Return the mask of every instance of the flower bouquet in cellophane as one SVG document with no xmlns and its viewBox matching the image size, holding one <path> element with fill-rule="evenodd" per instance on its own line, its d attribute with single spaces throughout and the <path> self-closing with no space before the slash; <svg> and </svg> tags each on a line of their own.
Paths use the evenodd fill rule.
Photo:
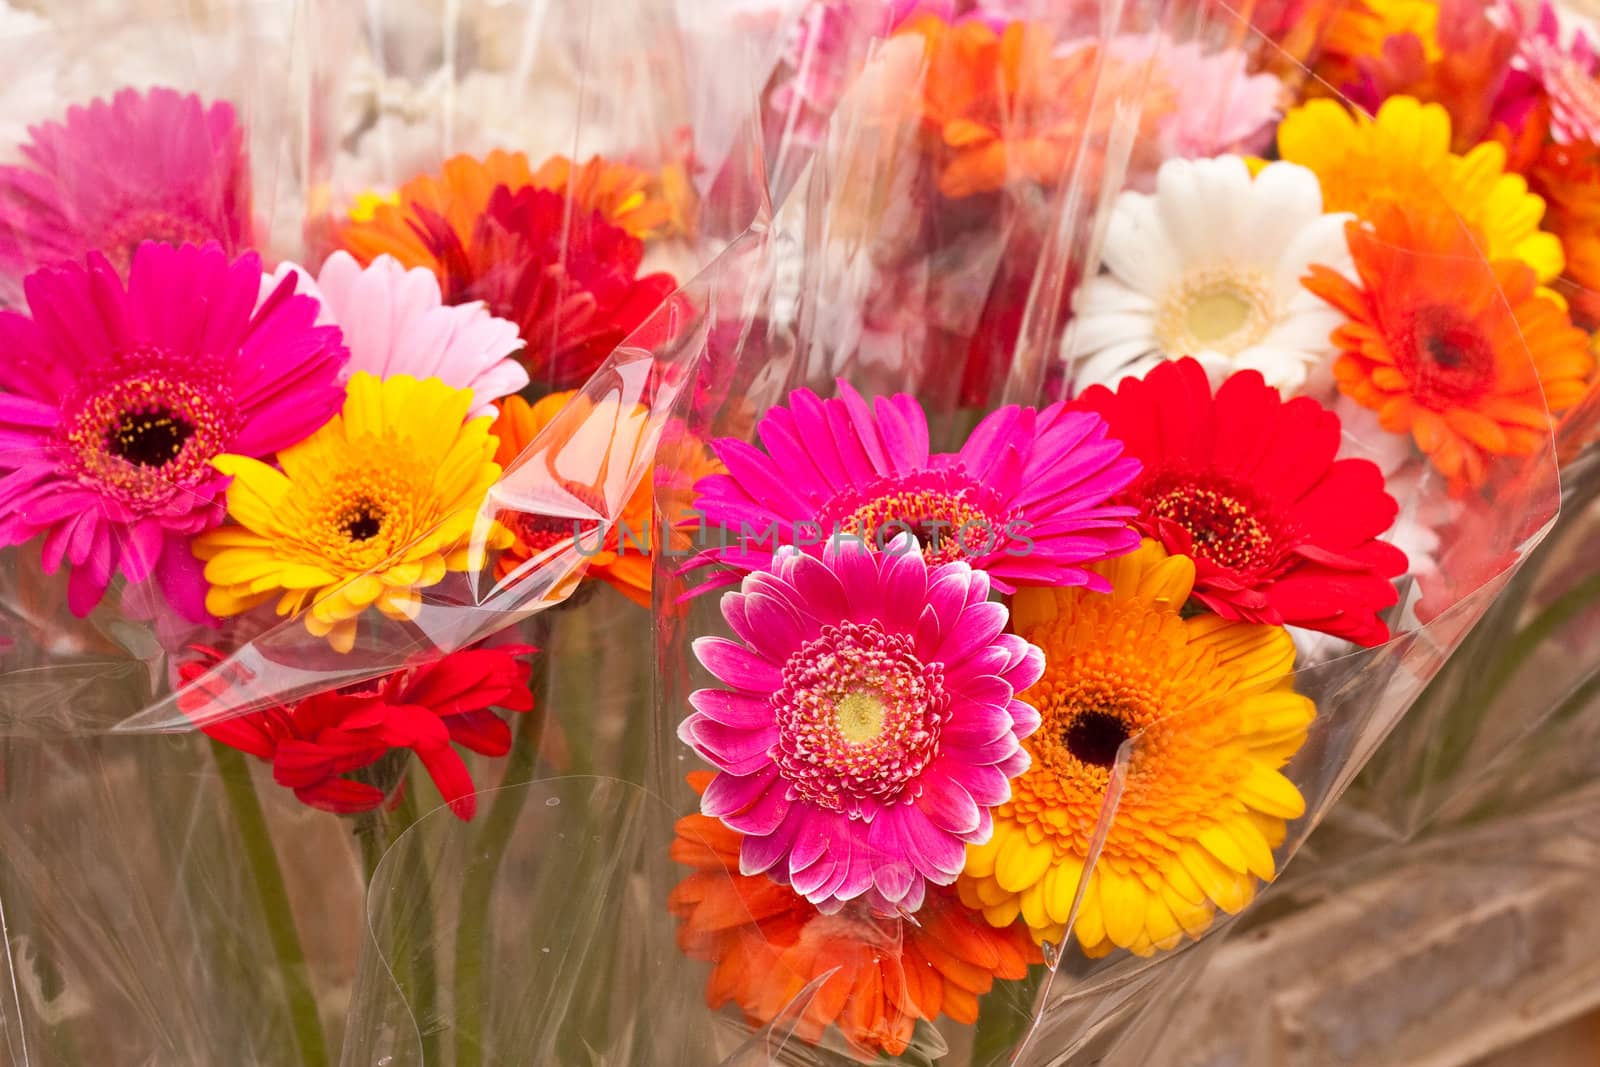
<svg viewBox="0 0 1600 1067">
<path fill-rule="evenodd" d="M 1285 75 L 1313 52 L 1261 47 L 1249 27 L 1210 8 L 1036 10 L 813 5 L 803 15 L 765 98 L 780 113 L 800 95 L 827 116 L 810 166 L 764 227 L 710 268 L 703 350 L 656 350 L 663 384 L 649 404 L 665 441 L 707 442 L 718 469 L 687 477 L 656 452 L 657 519 L 690 543 L 656 559 L 658 750 L 653 787 L 690 805 L 669 849 L 681 869 L 666 898 L 684 955 L 707 963 L 706 1003 L 747 1025 L 762 1055 L 804 1062 L 1070 1062 L 1133 1049 L 1142 1013 L 1192 974 L 1182 949 L 1227 925 L 1282 869 L 1556 518 L 1556 419 L 1586 398 L 1595 362 L 1554 283 L 1562 252 L 1497 140 L 1453 142 L 1443 106 L 1395 92 L 1373 116 Z"/>
<path fill-rule="evenodd" d="M 1301 75 L 1367 29 L 1368 9 L 1262 7 L 1248 23 L 1209 5 L 908 2 L 702 9 L 611 3 L 295 7 L 296 109 L 286 127 L 297 226 L 257 221 L 255 142 L 236 105 L 142 83 L 35 127 L 0 184 L 0 234 L 19 248 L 0 403 L 7 545 L 5 904 L 21 1062 L 504 1063 L 1069 1063 L 1127 1054 L 1197 952 L 1277 876 L 1557 516 L 1555 418 L 1582 405 L 1594 369 L 1539 202 L 1507 167 L 1514 117 L 1463 134 L 1438 102 L 1386 88 L 1371 116 Z"/>
<path fill-rule="evenodd" d="M 471 831 L 475 855 L 508 853 L 509 822 L 478 799 L 480 789 L 557 774 L 625 773 L 624 713 L 641 677 L 598 657 L 649 641 L 649 558 L 601 530 L 585 563 L 609 581 L 583 588 L 533 564 L 567 529 L 506 502 L 518 456 L 586 408 L 573 394 L 623 342 L 665 346 L 692 329 L 696 306 L 677 290 L 755 213 L 760 188 L 747 145 L 755 114 L 694 99 L 752 101 L 776 45 L 751 35 L 721 46 L 717 21 L 632 3 L 533 5 L 452 5 L 433 14 L 296 3 L 194 9 L 126 26 L 86 10 L 19 20 L 14 47 L 59 65 L 0 169 L 0 326 L 10 342 L 0 385 L 4 592 L 0 599 L 0 704 L 6 852 L 0 895 L 9 933 L 2 1015 L 15 1063 L 330 1063 L 338 1059 L 363 940 L 366 889 L 394 840 L 434 807 Z M 426 1003 L 472 1002 L 490 975 L 467 921 L 463 937 L 422 945 L 393 974 Z M 641 463 L 589 435 L 569 443 L 584 505 L 606 515 L 651 507 Z M 484 1036 L 467 1023 L 443 1037 L 430 1019 L 416 1055 L 467 1063 Z M 716 47 L 725 88 L 686 78 L 690 61 Z M 714 176 L 733 202 L 701 220 L 697 204 Z M 396 858 L 408 889 L 442 877 Z M 448 840 L 450 829 L 423 830 L 412 841 Z M 477 900 L 494 875 L 462 886 Z"/>
</svg>

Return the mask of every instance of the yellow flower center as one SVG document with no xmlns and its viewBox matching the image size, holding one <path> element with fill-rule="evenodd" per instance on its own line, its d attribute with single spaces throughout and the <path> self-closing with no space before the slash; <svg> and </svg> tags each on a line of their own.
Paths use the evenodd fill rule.
<svg viewBox="0 0 1600 1067">
<path fill-rule="evenodd" d="M 886 711 L 882 698 L 869 692 L 858 691 L 849 694 L 839 700 L 835 707 L 835 721 L 841 737 L 851 744 L 862 744 L 874 741 L 880 737 L 884 731 Z"/>
<path fill-rule="evenodd" d="M 1227 268 L 1196 271 L 1170 290 L 1163 301 L 1156 326 L 1156 336 L 1166 354 L 1177 356 L 1212 350 L 1231 356 L 1258 342 L 1267 335 L 1276 312 L 1272 289 L 1265 275 L 1251 268 Z"/>
<path fill-rule="evenodd" d="M 371 442 L 364 451 L 369 462 L 355 462 L 340 470 L 307 509 L 310 520 L 303 535 L 307 544 L 327 560 L 356 571 L 374 568 L 408 545 L 431 522 L 434 499 L 430 480 L 407 459 L 402 441 Z"/>
</svg>

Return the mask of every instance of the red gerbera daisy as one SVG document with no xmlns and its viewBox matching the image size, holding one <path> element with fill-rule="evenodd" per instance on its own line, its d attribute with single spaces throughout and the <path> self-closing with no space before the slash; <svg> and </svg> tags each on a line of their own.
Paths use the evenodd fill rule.
<svg viewBox="0 0 1600 1067">
<path fill-rule="evenodd" d="M 1397 592 L 1390 581 L 1406 571 L 1405 553 L 1376 538 L 1390 527 L 1399 512 L 1377 465 L 1362 459 L 1335 459 L 1341 437 L 1338 416 L 1308 397 L 1286 401 L 1254 371 L 1233 374 L 1213 395 L 1200 363 L 1187 359 L 1163 364 L 1142 379 L 1125 379 L 1114 393 L 1099 385 L 1084 392 L 1074 405 L 1100 414 L 1144 472 L 1117 500 L 1139 508 L 1135 524 L 1173 553 L 1192 557 L 1197 569 L 1194 598 L 1224 618 L 1313 629 L 1369 646 L 1388 640 L 1389 630 L 1377 613 L 1397 602 Z"/>
<path fill-rule="evenodd" d="M 531 645 L 506 645 L 460 651 L 431 662 L 299 701 L 225 718 L 207 718 L 220 687 L 202 680 L 222 657 L 212 649 L 198 648 L 202 658 L 183 665 L 179 672 L 184 683 L 200 682 L 179 698 L 179 706 L 212 739 L 273 764 L 273 778 L 309 806 L 341 814 L 372 810 L 382 804 L 389 790 L 371 780 L 351 777 L 397 752 L 414 751 L 457 817 L 471 820 L 476 810 L 475 788 L 465 763 L 453 744 L 492 758 L 507 754 L 511 741 L 510 727 L 491 708 L 524 713 L 534 706 L 529 686 Z M 401 778 L 397 769 L 388 777 L 391 788 Z"/>
<path fill-rule="evenodd" d="M 416 231 L 436 261 L 447 304 L 483 300 L 494 315 L 517 323 L 527 346 L 522 355 L 534 384 L 548 390 L 572 389 L 586 380 L 614 348 L 648 320 L 678 287 L 674 278 L 665 272 L 639 277 L 644 243 L 598 213 L 569 212 L 566 197 L 555 191 L 526 187 L 514 191 L 502 185 L 493 192 L 468 241 L 446 217 L 419 203 L 413 206 Z M 638 342 L 648 347 L 665 337 L 640 337 Z"/>
</svg>

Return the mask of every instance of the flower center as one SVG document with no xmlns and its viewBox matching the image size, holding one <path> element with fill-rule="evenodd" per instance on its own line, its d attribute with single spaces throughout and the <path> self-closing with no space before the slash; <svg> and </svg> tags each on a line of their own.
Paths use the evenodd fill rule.
<svg viewBox="0 0 1600 1067">
<path fill-rule="evenodd" d="M 905 478 L 882 478 L 862 488 L 849 490 L 828 503 L 819 512 L 818 521 L 825 535 L 840 534 L 853 537 L 877 549 L 886 548 L 896 537 L 908 532 L 918 541 L 929 564 L 980 559 L 997 552 L 1009 542 L 1012 517 L 1002 513 L 992 493 L 957 468 L 922 471 Z"/>
<path fill-rule="evenodd" d="M 1168 547 L 1205 560 L 1227 570 L 1248 570 L 1269 564 L 1275 558 L 1276 539 L 1274 525 L 1246 490 L 1224 483 L 1208 485 L 1178 476 L 1157 477 L 1145 491 L 1144 517 Z M 1184 532 L 1172 543 L 1177 530 Z"/>
<path fill-rule="evenodd" d="M 358 500 L 346 511 L 339 524 L 350 541 L 357 543 L 369 541 L 381 532 L 385 513 L 378 505 L 368 500 Z"/>
<path fill-rule="evenodd" d="M 847 695 L 839 701 L 835 708 L 835 723 L 841 736 L 849 743 L 860 744 L 876 740 L 883 732 L 886 710 L 882 698 L 877 694 L 866 692 L 855 692 Z"/>
<path fill-rule="evenodd" d="M 1086 775 L 1099 781 L 1114 766 L 1123 743 L 1160 718 L 1160 701 L 1155 694 L 1133 679 L 1114 671 L 1084 665 L 1067 678 L 1042 706 L 1047 725 L 1030 740 L 1030 746 L 1037 751 L 1040 763 L 1062 779 L 1078 779 Z"/>
<path fill-rule="evenodd" d="M 432 477 L 407 458 L 404 444 L 398 441 L 364 442 L 372 454 L 355 455 L 349 464 L 327 472 L 324 491 L 308 505 L 308 519 L 301 537 L 308 548 L 342 570 L 365 571 L 380 565 L 406 546 L 434 520 Z"/>
<path fill-rule="evenodd" d="M 148 411 L 128 411 L 119 416 L 117 423 L 108 432 L 106 449 L 110 454 L 142 467 L 159 467 L 179 457 L 184 445 L 194 435 L 194 427 L 183 418 L 162 407 L 156 407 Z"/>
<path fill-rule="evenodd" d="M 1267 333 L 1277 313 L 1272 286 L 1265 275 L 1251 267 L 1210 268 L 1190 275 L 1168 292 L 1158 313 L 1155 335 L 1163 351 L 1175 357 L 1210 350 L 1231 356 L 1259 342 Z"/>
<path fill-rule="evenodd" d="M 125 361 L 154 368 L 116 380 L 80 401 L 63 421 L 60 443 L 69 456 L 68 465 L 80 479 L 139 511 L 158 507 L 200 483 L 217 476 L 209 461 L 225 450 L 234 432 L 227 393 L 217 386 L 198 387 L 163 371 L 163 353 L 154 350 L 129 353 Z"/>
<path fill-rule="evenodd" d="M 98 245 L 119 273 L 126 276 L 136 250 L 142 242 L 151 241 L 177 246 L 187 243 L 200 245 L 218 236 L 199 211 L 176 209 L 170 205 L 127 208 L 114 217 L 104 232 Z"/>
<path fill-rule="evenodd" d="M 1076 716 L 1064 732 L 1063 741 L 1069 753 L 1085 764 L 1111 769 L 1123 743 L 1131 736 L 1124 720 L 1116 715 L 1101 711 L 1087 711 Z"/>
<path fill-rule="evenodd" d="M 819 636 L 792 654 L 783 667 L 783 687 L 771 697 L 779 734 L 773 757 L 793 796 L 816 806 L 859 818 L 873 806 L 916 795 L 916 781 L 938 752 L 941 729 L 950 716 L 951 700 L 944 687 L 942 664 L 921 662 L 908 635 L 887 633 L 877 622 L 862 624 L 846 622 L 824 628 Z"/>
<path fill-rule="evenodd" d="M 1437 410 L 1472 402 L 1492 384 L 1495 368 L 1493 346 L 1478 324 L 1458 309 L 1447 305 L 1427 305 L 1417 312 L 1411 325 L 1411 345 L 1401 347 L 1401 368 L 1412 385 L 1412 393 L 1420 404 Z"/>
</svg>

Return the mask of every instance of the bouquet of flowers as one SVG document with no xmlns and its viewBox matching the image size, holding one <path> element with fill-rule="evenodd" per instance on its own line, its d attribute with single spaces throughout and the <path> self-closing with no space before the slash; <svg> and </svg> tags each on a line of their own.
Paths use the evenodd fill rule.
<svg viewBox="0 0 1600 1067">
<path fill-rule="evenodd" d="M 1546 16 L 1536 59 L 1515 11 L 1265 4 L 1246 20 L 1207 5 L 816 1 L 784 10 L 613 3 L 452 5 L 381 19 L 309 3 L 275 13 L 305 75 L 289 117 L 296 226 L 257 219 L 255 135 L 235 105 L 175 86 L 119 88 L 34 127 L 0 178 L 0 257 L 10 358 L 0 370 L 0 497 L 5 503 L 6 880 L 15 1033 L 62 1062 L 202 1062 L 355 1063 L 1072 1062 L 1111 1050 L 1185 947 L 1223 927 L 1275 878 L 1557 518 L 1559 466 L 1587 443 L 1594 363 L 1572 241 L 1521 172 L 1569 143 L 1583 112 L 1551 72 L 1588 54 Z"/>
</svg>

